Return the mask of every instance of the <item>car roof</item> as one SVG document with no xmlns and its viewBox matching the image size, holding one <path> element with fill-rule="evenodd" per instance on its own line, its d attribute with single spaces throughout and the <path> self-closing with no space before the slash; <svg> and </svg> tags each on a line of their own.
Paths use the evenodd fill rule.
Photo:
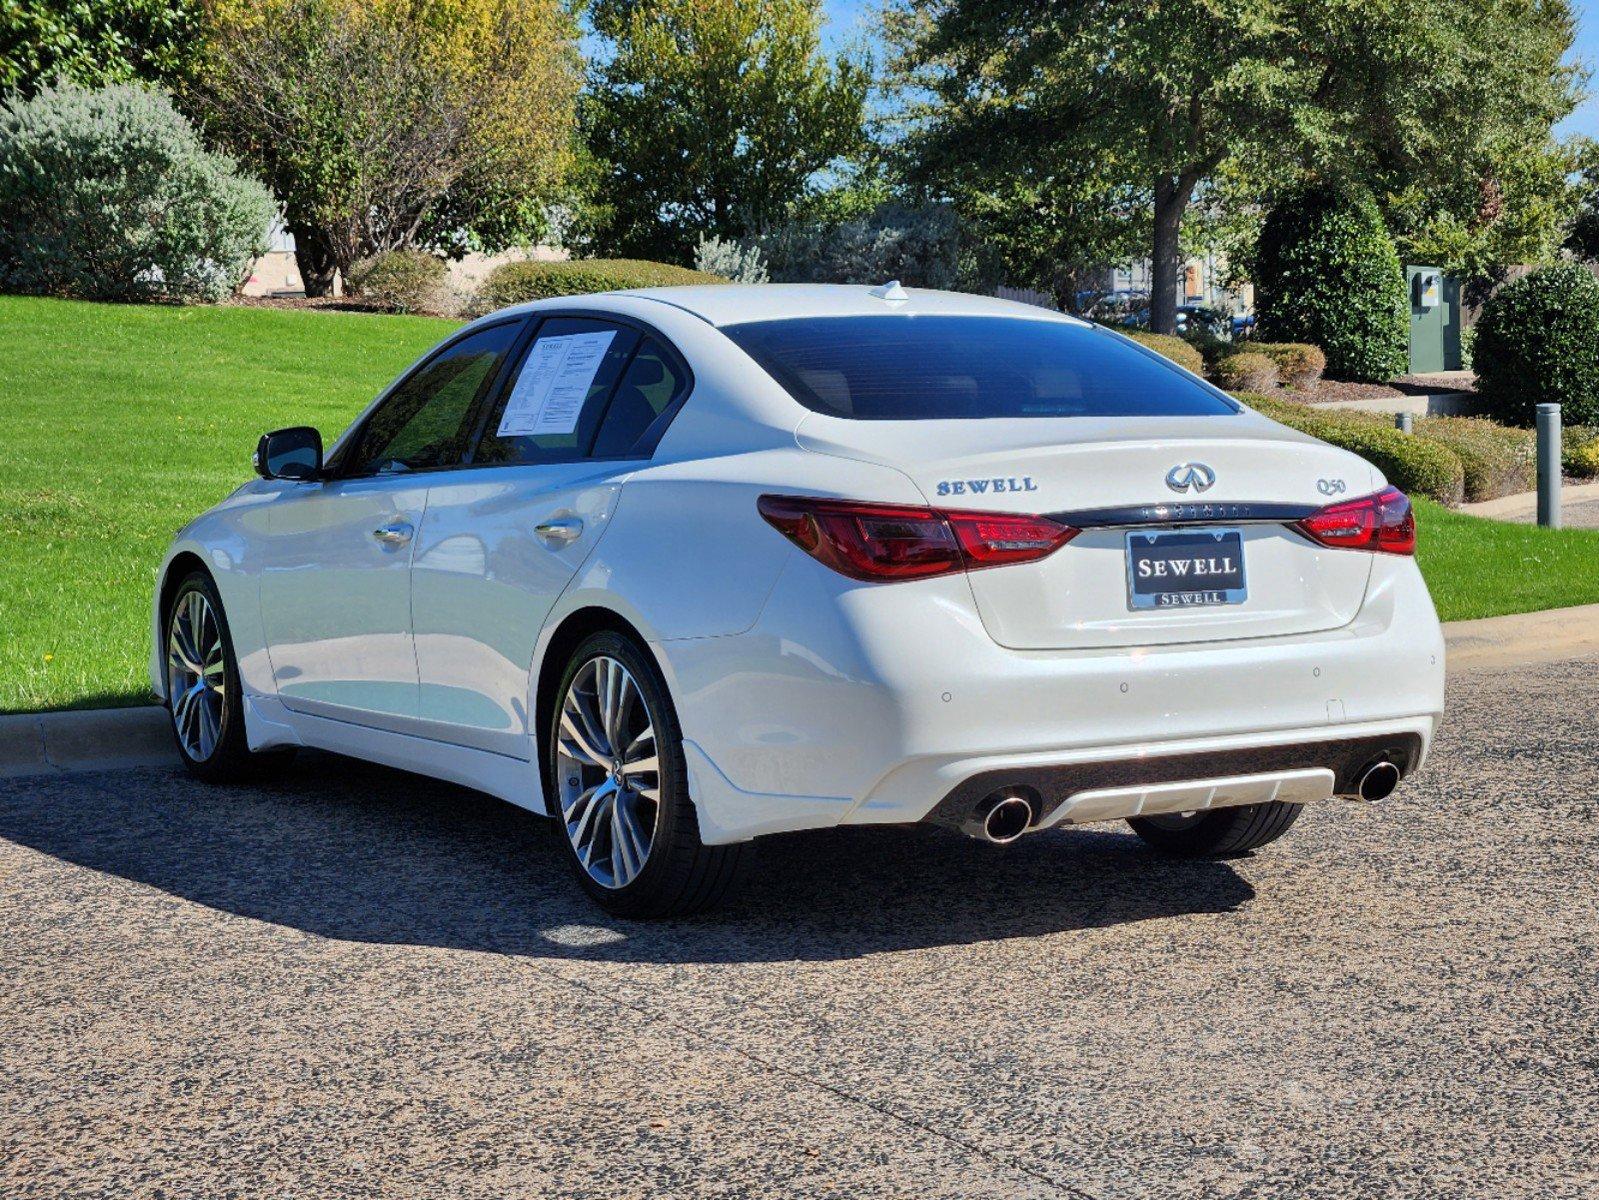
<svg viewBox="0 0 1599 1200">
<path fill-rule="evenodd" d="M 1049 309 L 999 298 L 955 292 L 912 288 L 902 289 L 903 299 L 884 299 L 866 285 L 806 284 L 772 284 L 750 285 L 726 284 L 637 289 L 612 294 L 637 297 L 671 305 L 719 327 L 749 322 L 795 318 L 839 317 L 888 314 L 990 316 L 1082 322 Z"/>
</svg>

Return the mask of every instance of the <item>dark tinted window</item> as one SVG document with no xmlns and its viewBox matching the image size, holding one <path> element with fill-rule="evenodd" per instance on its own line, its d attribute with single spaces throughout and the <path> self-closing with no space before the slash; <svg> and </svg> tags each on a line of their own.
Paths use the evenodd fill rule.
<svg viewBox="0 0 1599 1200">
<path fill-rule="evenodd" d="M 1224 414 L 1236 411 L 1225 399 L 1155 356 L 1100 329 L 1057 321 L 994 317 L 885 315 L 755 322 L 724 327 L 723 332 L 747 352 L 801 403 L 814 411 L 862 420 L 887 420 Z"/>
<path fill-rule="evenodd" d="M 483 437 L 472 459 L 476 463 L 527 463 L 565 461 L 584 456 L 607 400 L 640 335 L 630 329 L 594 319 L 553 317 L 542 324 L 505 392 L 490 414 Z"/>
<path fill-rule="evenodd" d="M 634 451 L 647 431 L 687 386 L 686 373 L 676 360 L 653 338 L 645 338 L 622 377 L 604 415 L 593 450 L 594 455 L 600 457 L 624 456 Z"/>
<path fill-rule="evenodd" d="M 420 469 L 450 465 L 460 460 L 469 432 L 467 419 L 479 394 L 491 382 L 514 340 L 521 323 L 512 321 L 484 329 L 449 346 L 409 376 L 369 417 L 349 455 L 346 473 L 356 475 Z"/>
</svg>

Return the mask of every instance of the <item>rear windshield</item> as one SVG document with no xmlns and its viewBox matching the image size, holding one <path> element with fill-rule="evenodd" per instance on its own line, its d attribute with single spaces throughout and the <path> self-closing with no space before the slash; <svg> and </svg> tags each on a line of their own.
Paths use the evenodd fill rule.
<svg viewBox="0 0 1599 1200">
<path fill-rule="evenodd" d="M 1063 322 L 1000 317 L 886 315 L 762 321 L 725 326 L 722 330 L 809 410 L 862 421 L 1097 416 L 1179 416 L 1233 413 L 1238 407 L 1157 356 L 1100 329 Z"/>
</svg>

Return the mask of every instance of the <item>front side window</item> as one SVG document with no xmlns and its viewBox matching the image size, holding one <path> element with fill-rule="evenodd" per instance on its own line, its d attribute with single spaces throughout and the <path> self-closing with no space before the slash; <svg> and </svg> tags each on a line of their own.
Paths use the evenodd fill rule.
<svg viewBox="0 0 1599 1200">
<path fill-rule="evenodd" d="M 807 408 L 820 413 L 860 420 L 906 420 L 1110 416 L 1178 416 L 1234 413 L 1239 410 L 1222 395 L 1151 354 L 1099 328 L 1062 321 L 999 317 L 891 314 L 867 316 L 772 320 L 725 326 L 722 330 Z"/>
<path fill-rule="evenodd" d="M 369 417 L 352 449 L 345 475 L 366 475 L 421 470 L 459 463 L 470 433 L 469 420 L 476 399 L 495 377 L 522 324 L 517 321 L 509 321 L 480 330 L 448 346 L 405 379 Z"/>
<path fill-rule="evenodd" d="M 638 342 L 640 334 L 629 328 L 596 319 L 556 317 L 543 322 L 508 387 L 489 415 L 483 438 L 473 456 L 474 464 L 560 462 L 582 458 L 591 443 L 611 392 Z"/>
</svg>

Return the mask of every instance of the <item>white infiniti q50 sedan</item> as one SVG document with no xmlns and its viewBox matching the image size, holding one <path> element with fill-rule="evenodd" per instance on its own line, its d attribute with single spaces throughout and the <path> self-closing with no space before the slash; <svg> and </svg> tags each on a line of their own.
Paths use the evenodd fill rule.
<svg viewBox="0 0 1599 1200">
<path fill-rule="evenodd" d="M 240 780 L 299 746 L 318 747 L 469 785 L 555 819 L 578 880 L 602 906 L 629 915 L 683 914 L 719 899 L 757 836 L 825 826 L 933 821 L 996 843 L 1057 826 L 1123 819 L 1158 850 L 1183 855 L 1234 856 L 1280 837 L 1307 804 L 1338 796 L 1380 799 L 1422 764 L 1443 707 L 1443 639 L 1415 559 L 1410 503 L 1366 461 L 1274 423 L 1116 333 L 1033 307 L 969 295 L 842 286 L 715 286 L 633 291 L 530 304 L 493 313 L 454 333 L 381 394 L 324 455 L 316 430 L 293 427 L 261 438 L 254 480 L 184 528 L 165 557 L 155 598 L 152 673 L 188 767 L 205 780 Z"/>
</svg>

